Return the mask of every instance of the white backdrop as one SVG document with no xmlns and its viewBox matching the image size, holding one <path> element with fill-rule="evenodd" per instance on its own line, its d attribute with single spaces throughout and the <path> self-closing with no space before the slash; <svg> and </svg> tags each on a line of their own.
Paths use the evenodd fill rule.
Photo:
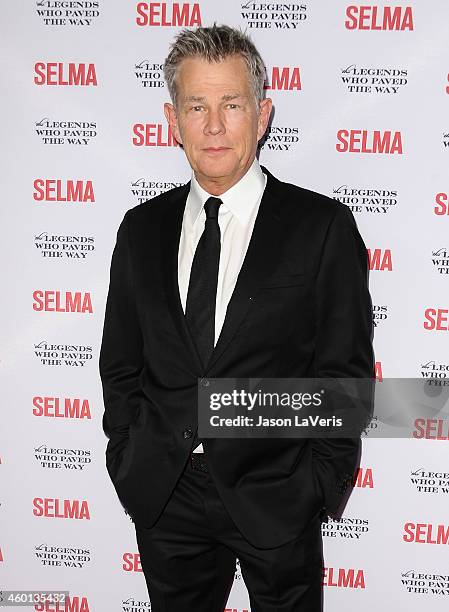
<svg viewBox="0 0 449 612">
<path fill-rule="evenodd" d="M 449 385 L 448 315 L 449 225 L 448 175 L 449 135 L 449 4 L 442 0 L 351 5 L 341 0 L 286 3 L 239 2 L 153 3 L 111 0 L 91 1 L 20 0 L 1 3 L 2 132 L 2 229 L 1 370 L 2 374 L 0 587 L 7 589 L 69 589 L 69 611 L 150 610 L 132 523 L 121 507 L 103 464 L 106 439 L 101 429 L 102 401 L 98 361 L 111 254 L 120 220 L 127 209 L 191 177 L 182 149 L 172 145 L 161 106 L 168 98 L 160 67 L 180 26 L 210 25 L 215 22 L 246 27 L 264 57 L 275 114 L 269 136 L 259 158 L 278 178 L 342 199 L 353 211 L 371 258 L 370 288 L 374 307 L 377 378 L 434 376 Z M 447 609 L 449 597 L 448 421 L 427 422 L 425 440 L 365 440 L 360 473 L 342 520 L 323 525 L 325 553 L 325 609 L 354 611 Z M 249 611 L 248 597 L 238 568 L 227 611 Z M 38 608 L 54 612 L 65 608 Z"/>
</svg>

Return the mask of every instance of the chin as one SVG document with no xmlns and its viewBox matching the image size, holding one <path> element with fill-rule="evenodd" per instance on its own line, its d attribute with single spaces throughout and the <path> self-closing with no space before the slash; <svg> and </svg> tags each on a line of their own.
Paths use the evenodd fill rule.
<svg viewBox="0 0 449 612">
<path fill-rule="evenodd" d="M 231 175 L 236 171 L 234 164 L 230 163 L 223 163 L 223 160 L 218 160 L 215 162 L 208 162 L 207 164 L 203 164 L 199 166 L 199 171 L 202 175 L 207 177 L 216 178 Z"/>
</svg>

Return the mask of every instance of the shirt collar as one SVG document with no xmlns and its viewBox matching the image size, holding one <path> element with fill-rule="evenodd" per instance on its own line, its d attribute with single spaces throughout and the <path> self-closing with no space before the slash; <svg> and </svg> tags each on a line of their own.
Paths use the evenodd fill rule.
<svg viewBox="0 0 449 612">
<path fill-rule="evenodd" d="M 219 196 L 214 196 L 220 198 L 223 204 L 220 207 L 220 211 L 224 207 L 236 216 L 240 224 L 245 225 L 249 222 L 251 215 L 263 192 L 266 184 L 266 176 L 263 172 L 256 157 L 251 166 L 242 178 L 228 190 Z M 203 189 L 197 181 L 193 172 L 192 173 L 190 189 L 186 205 L 186 215 L 189 225 L 192 226 L 197 222 L 206 201 L 212 195 Z"/>
</svg>

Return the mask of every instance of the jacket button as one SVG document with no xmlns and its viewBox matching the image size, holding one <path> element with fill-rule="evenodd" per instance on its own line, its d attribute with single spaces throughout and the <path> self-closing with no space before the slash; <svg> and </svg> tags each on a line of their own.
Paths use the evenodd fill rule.
<svg viewBox="0 0 449 612">
<path fill-rule="evenodd" d="M 183 435 L 184 439 L 187 439 L 192 437 L 193 433 L 191 429 L 189 428 L 188 428 L 183 431 Z"/>
</svg>

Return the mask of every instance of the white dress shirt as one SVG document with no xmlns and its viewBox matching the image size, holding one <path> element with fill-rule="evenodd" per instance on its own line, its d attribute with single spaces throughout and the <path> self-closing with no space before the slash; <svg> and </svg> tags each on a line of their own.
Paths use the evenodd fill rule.
<svg viewBox="0 0 449 612">
<path fill-rule="evenodd" d="M 266 176 L 262 171 L 256 157 L 251 166 L 243 177 L 229 189 L 218 197 L 223 201 L 218 210 L 218 220 L 221 236 L 220 256 L 216 300 L 214 345 L 216 344 L 222 328 L 228 304 L 232 295 L 249 243 L 262 196 L 266 185 Z M 206 215 L 204 205 L 207 199 L 212 196 L 200 186 L 192 171 L 191 185 L 184 212 L 178 254 L 178 284 L 182 307 L 185 314 L 185 309 L 191 268 L 196 248 L 205 226 Z M 201 443 L 193 452 L 204 452 Z"/>
</svg>

